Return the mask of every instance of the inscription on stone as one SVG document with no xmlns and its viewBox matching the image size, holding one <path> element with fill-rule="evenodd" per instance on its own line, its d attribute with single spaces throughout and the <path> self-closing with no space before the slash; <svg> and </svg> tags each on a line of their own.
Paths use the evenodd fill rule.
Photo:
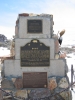
<svg viewBox="0 0 75 100">
<path fill-rule="evenodd" d="M 26 88 L 46 88 L 47 86 L 47 72 L 32 72 L 30 73 L 23 73 L 23 87 Z"/>
<path fill-rule="evenodd" d="M 27 23 L 27 27 L 28 33 L 42 33 L 42 20 L 28 20 Z"/>
<path fill-rule="evenodd" d="M 20 62 L 22 67 L 23 67 L 27 66 L 25 67 L 29 66 L 33 67 L 36 66 L 40 67 L 39 66 L 41 67 L 44 66 L 49 66 L 50 64 L 50 47 L 46 46 L 42 43 L 39 42 L 39 40 L 31 40 L 31 42 L 26 44 L 26 45 L 20 48 L 21 49 L 20 52 Z"/>
</svg>

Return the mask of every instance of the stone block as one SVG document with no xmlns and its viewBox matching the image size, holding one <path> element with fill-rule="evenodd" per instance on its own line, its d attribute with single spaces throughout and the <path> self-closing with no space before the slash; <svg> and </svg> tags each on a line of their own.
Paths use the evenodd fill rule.
<svg viewBox="0 0 75 100">
<path fill-rule="evenodd" d="M 3 94 L 1 90 L 0 91 L 0 100 L 3 100 Z"/>
<path fill-rule="evenodd" d="M 30 15 L 27 13 L 21 13 L 23 14 L 19 14 L 19 16 L 24 16 L 25 17 Z"/>
<path fill-rule="evenodd" d="M 14 83 L 14 84 L 17 90 L 18 89 L 22 89 L 23 87 L 23 80 L 21 78 L 17 78 Z"/>
<path fill-rule="evenodd" d="M 28 98 L 27 91 L 28 90 L 17 90 L 15 94 L 16 97 L 26 98 L 24 99 Z"/>
<path fill-rule="evenodd" d="M 1 83 L 1 88 L 6 89 L 14 89 L 14 85 L 12 81 L 7 79 L 3 79 Z"/>
<path fill-rule="evenodd" d="M 63 100 L 72 100 L 72 95 L 70 89 L 69 91 L 65 91 L 59 94 L 65 99 Z"/>
<path fill-rule="evenodd" d="M 59 51 L 59 44 L 58 39 L 55 39 L 55 53 L 58 53 Z"/>
<path fill-rule="evenodd" d="M 51 34 L 52 30 L 53 23 L 52 22 L 53 20 L 51 16 L 49 17 L 45 17 L 45 18 L 42 16 L 36 16 L 38 17 L 34 16 L 29 16 L 31 17 L 27 16 L 29 17 L 19 16 L 19 38 L 47 38 L 47 34 L 48 35 L 50 39 L 51 37 L 52 32 Z M 39 36 L 38 33 L 35 32 L 35 34 L 33 33 L 28 33 L 27 28 L 28 30 L 27 25 L 27 21 L 30 20 L 35 20 L 33 19 L 38 20 L 42 20 L 42 31 L 43 32 L 39 33 Z"/>
<path fill-rule="evenodd" d="M 51 91 L 55 89 L 57 86 L 56 77 L 55 79 L 54 77 L 50 79 L 48 83 L 48 87 Z"/>
<path fill-rule="evenodd" d="M 58 86 L 58 87 L 62 88 L 66 88 L 70 85 L 69 84 L 66 78 L 63 78 L 59 81 Z"/>
<path fill-rule="evenodd" d="M 43 97 L 43 100 L 45 99 L 48 100 L 50 98 L 47 98 L 51 95 L 51 91 L 49 89 L 45 88 L 38 88 L 40 89 L 37 88 L 32 90 L 31 91 L 29 95 L 29 96 L 31 99 L 32 100 L 36 99 L 34 100 L 38 99 L 41 100 Z"/>
<path fill-rule="evenodd" d="M 5 76 L 16 76 L 14 77 L 21 76 L 22 77 L 23 72 L 47 72 L 47 76 L 49 77 L 50 76 L 65 76 L 66 68 L 67 67 L 65 63 L 65 60 L 60 59 L 56 59 L 54 60 L 50 60 L 50 66 L 47 66 L 43 67 L 45 66 L 40 67 L 42 66 L 37 67 L 33 68 L 35 67 L 26 67 L 28 66 L 24 67 L 21 67 L 20 64 L 20 60 L 5 60 L 4 62 L 4 66 L 5 70 L 4 73 L 5 71 Z"/>
</svg>

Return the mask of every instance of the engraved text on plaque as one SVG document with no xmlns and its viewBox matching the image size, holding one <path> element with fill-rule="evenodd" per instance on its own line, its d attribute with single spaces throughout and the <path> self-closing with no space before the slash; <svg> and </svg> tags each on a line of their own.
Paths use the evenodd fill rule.
<svg viewBox="0 0 75 100">
<path fill-rule="evenodd" d="M 26 44 L 25 46 L 21 47 L 20 52 L 20 59 L 21 65 L 22 67 L 27 66 L 33 66 L 31 67 L 36 66 L 41 66 L 39 67 L 45 66 L 49 66 L 50 64 L 50 47 L 44 45 L 44 44 L 39 42 L 39 40 L 31 40 L 31 42 Z"/>
</svg>

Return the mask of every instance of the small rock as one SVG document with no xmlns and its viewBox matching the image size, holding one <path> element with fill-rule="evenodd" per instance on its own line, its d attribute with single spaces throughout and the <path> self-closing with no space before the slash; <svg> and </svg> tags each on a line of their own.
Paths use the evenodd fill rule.
<svg viewBox="0 0 75 100">
<path fill-rule="evenodd" d="M 17 92 L 15 94 L 16 97 L 26 98 L 24 99 L 28 98 L 27 91 L 28 90 L 17 90 Z"/>
<path fill-rule="evenodd" d="M 65 91 L 59 94 L 65 99 L 63 100 L 72 100 L 72 98 L 71 91 Z"/>
<path fill-rule="evenodd" d="M 47 98 L 51 95 L 51 93 L 49 89 L 43 89 L 45 88 L 42 89 L 37 89 L 31 90 L 30 94 L 29 95 L 30 98 L 32 98 L 32 100 L 36 99 L 39 100 L 37 99 L 43 100 L 45 100 L 40 98 Z M 48 99 L 46 99 L 46 100 L 47 100 Z"/>
<path fill-rule="evenodd" d="M 17 90 L 18 89 L 22 89 L 23 87 L 23 82 L 22 78 L 17 78 L 14 83 L 14 84 Z"/>
<path fill-rule="evenodd" d="M 7 79 L 3 79 L 1 83 L 1 87 L 4 89 L 14 89 L 14 85 L 12 81 Z"/>
<path fill-rule="evenodd" d="M 12 82 L 15 83 L 16 79 L 17 78 L 12 78 Z"/>
<path fill-rule="evenodd" d="M 50 79 L 48 84 L 48 88 L 51 90 L 55 89 L 57 86 L 56 77 L 55 79 L 54 77 Z"/>
<path fill-rule="evenodd" d="M 10 96 L 4 96 L 2 100 L 12 100 L 12 97 Z"/>
<path fill-rule="evenodd" d="M 54 96 L 47 100 L 64 100 L 64 98 L 63 98 L 59 95 L 55 95 L 57 96 Z"/>
<path fill-rule="evenodd" d="M 69 84 L 66 78 L 63 78 L 59 81 L 58 86 L 58 87 L 62 88 L 66 88 L 70 85 Z"/>
</svg>

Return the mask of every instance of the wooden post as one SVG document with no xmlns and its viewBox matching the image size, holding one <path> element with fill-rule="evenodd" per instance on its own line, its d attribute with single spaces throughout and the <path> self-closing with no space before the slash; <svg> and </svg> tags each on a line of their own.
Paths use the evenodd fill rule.
<svg viewBox="0 0 75 100">
<path fill-rule="evenodd" d="M 3 100 L 3 95 L 1 89 L 0 92 L 0 100 Z"/>
<path fill-rule="evenodd" d="M 73 69 L 73 65 L 71 65 L 71 84 L 73 84 L 73 77 L 74 72 Z M 71 90 L 73 90 L 73 85 L 71 86 Z"/>
</svg>

